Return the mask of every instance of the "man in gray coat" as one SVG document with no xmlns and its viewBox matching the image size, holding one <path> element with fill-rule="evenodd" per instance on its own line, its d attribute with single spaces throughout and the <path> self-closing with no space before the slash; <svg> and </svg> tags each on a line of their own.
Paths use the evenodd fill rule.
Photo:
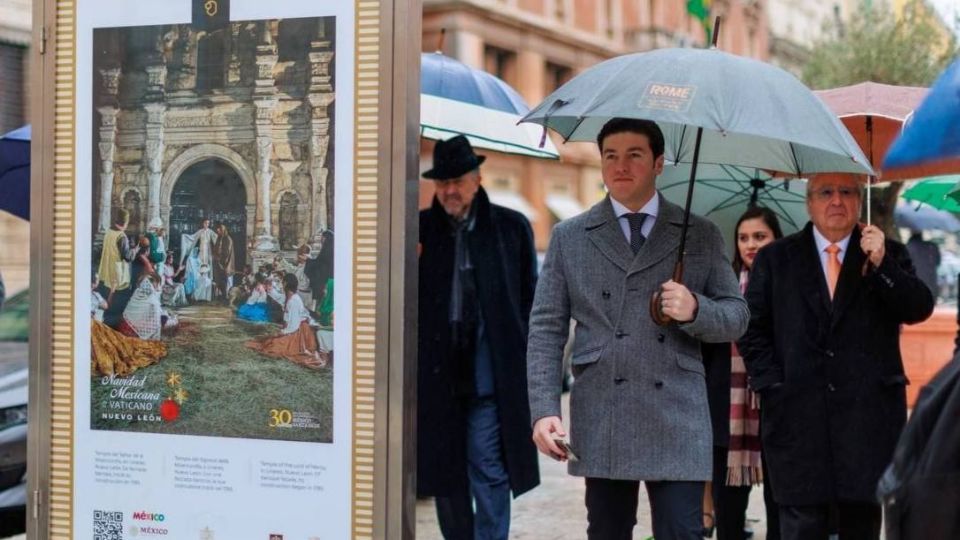
<svg viewBox="0 0 960 540">
<path fill-rule="evenodd" d="M 609 196 L 583 214 L 559 223 L 553 232 L 535 294 L 528 341 L 528 381 L 534 441 L 540 451 L 556 459 L 569 460 L 569 474 L 586 477 L 587 536 L 592 540 L 629 540 L 636 522 L 639 482 L 644 480 L 651 504 L 656 540 L 699 539 L 702 531 L 701 517 L 704 482 L 711 478 L 712 438 L 700 342 L 729 342 L 741 337 L 750 319 L 716 225 L 692 215 L 688 234 L 683 285 L 671 280 L 680 239 L 684 211 L 658 194 L 654 182 L 664 165 L 662 132 L 653 121 L 613 118 L 598 134 L 602 165 L 602 174 Z M 561 417 L 562 356 L 571 318 L 577 322 L 571 367 L 575 378 L 570 397 L 570 453 L 555 441 L 566 436 Z M 662 290 L 662 311 L 676 322 L 663 327 L 655 325 L 649 314 L 650 297 L 657 289 Z"/>
</svg>

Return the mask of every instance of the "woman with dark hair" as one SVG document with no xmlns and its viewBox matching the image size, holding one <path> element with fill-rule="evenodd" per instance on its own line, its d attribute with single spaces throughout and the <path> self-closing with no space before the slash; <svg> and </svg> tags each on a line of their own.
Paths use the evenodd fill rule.
<svg viewBox="0 0 960 540">
<path fill-rule="evenodd" d="M 762 460 L 759 431 L 759 403 L 756 396 L 748 389 L 745 365 L 735 344 L 703 344 L 702 349 L 707 375 L 708 396 L 713 428 L 714 452 L 714 470 L 712 486 L 709 482 L 705 493 L 704 536 L 711 537 L 715 524 L 719 540 L 742 540 L 745 536 L 745 517 L 751 486 L 763 483 L 767 517 L 767 539 L 779 540 L 778 508 L 772 498 L 769 482 L 764 481 L 765 467 Z M 783 236 L 777 215 L 767 207 L 750 207 L 739 219 L 735 228 L 733 267 L 739 278 L 741 293 L 746 290 L 750 269 L 759 250 Z"/>
<path fill-rule="evenodd" d="M 280 335 L 263 337 L 246 343 L 246 346 L 267 356 L 286 359 L 309 368 L 319 369 L 327 366 L 330 357 L 325 353 L 320 351 L 315 331 L 312 328 L 315 324 L 311 318 L 298 291 L 299 291 L 299 282 L 296 275 L 287 272 L 283 281 L 286 301 L 284 307 L 284 326 Z"/>
</svg>

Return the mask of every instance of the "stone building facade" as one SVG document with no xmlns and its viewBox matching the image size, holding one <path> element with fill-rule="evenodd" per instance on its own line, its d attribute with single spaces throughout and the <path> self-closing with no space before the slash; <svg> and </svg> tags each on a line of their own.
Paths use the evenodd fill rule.
<svg viewBox="0 0 960 540">
<path fill-rule="evenodd" d="M 149 227 L 164 227 L 169 233 L 171 249 L 178 250 L 180 234 L 196 232 L 202 218 L 227 225 L 234 242 L 238 265 L 260 254 L 264 258 L 313 240 L 333 223 L 334 20 L 330 17 L 232 23 L 218 31 L 197 31 L 190 24 L 96 30 L 94 38 L 94 161 L 93 233 L 96 239 L 110 226 L 111 208 L 120 207 L 130 211 L 129 233 L 145 232 Z"/>
</svg>

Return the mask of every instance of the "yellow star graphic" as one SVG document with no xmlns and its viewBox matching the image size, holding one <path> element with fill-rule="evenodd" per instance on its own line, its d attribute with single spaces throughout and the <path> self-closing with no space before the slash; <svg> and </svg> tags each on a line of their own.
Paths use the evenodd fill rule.
<svg viewBox="0 0 960 540">
<path fill-rule="evenodd" d="M 189 395 L 187 391 L 182 388 L 178 388 L 174 393 L 174 397 L 173 398 L 177 403 L 181 405 L 187 400 Z"/>
<path fill-rule="evenodd" d="M 182 384 L 182 377 L 180 373 L 171 371 L 167 375 L 167 379 L 166 381 L 169 386 L 174 386 Z"/>
</svg>

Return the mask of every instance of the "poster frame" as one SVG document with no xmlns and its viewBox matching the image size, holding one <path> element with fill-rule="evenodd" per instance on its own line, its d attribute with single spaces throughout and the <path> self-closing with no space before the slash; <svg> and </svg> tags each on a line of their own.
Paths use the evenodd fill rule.
<svg viewBox="0 0 960 540">
<path fill-rule="evenodd" d="M 354 140 L 356 146 L 354 196 L 354 321 L 353 365 L 352 538 L 415 538 L 415 438 L 417 271 L 416 257 L 419 142 L 419 61 L 422 0 L 353 0 L 356 10 Z M 33 122 L 31 158 L 31 310 L 29 402 L 27 536 L 37 540 L 73 538 L 74 370 L 74 253 L 72 245 L 75 211 L 75 118 L 76 112 L 75 9 L 83 0 L 41 0 L 33 2 L 33 28 L 30 52 L 30 111 Z"/>
</svg>

